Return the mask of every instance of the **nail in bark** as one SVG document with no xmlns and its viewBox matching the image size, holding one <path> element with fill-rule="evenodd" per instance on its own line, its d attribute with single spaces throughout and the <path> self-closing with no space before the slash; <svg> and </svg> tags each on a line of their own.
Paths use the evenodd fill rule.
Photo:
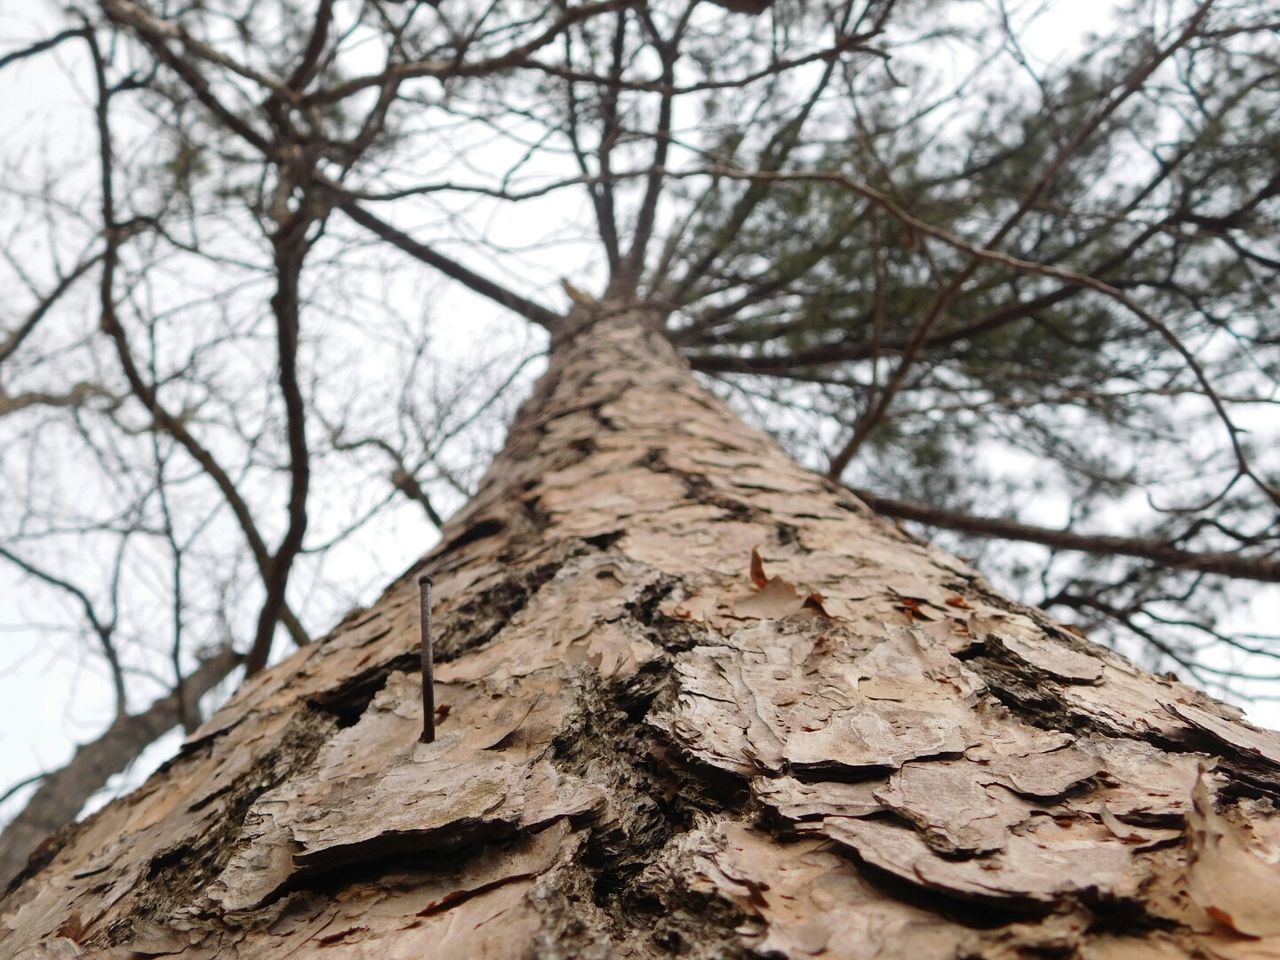
<svg viewBox="0 0 1280 960">
<path fill-rule="evenodd" d="M 421 657 L 423 720 L 423 731 L 419 740 L 424 743 L 432 743 L 435 738 L 435 720 L 432 635 L 431 628 L 431 595 L 433 580 L 430 575 L 424 574 L 419 577 L 421 612 Z"/>
</svg>

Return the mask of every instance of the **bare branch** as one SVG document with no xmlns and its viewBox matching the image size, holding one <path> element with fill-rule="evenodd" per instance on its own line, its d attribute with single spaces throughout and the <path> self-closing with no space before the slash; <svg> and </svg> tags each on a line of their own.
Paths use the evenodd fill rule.
<svg viewBox="0 0 1280 960">
<path fill-rule="evenodd" d="M 1027 524 L 1005 518 L 970 515 L 933 506 L 884 497 L 862 489 L 853 489 L 854 493 L 876 512 L 896 518 L 983 537 L 1036 543 L 1056 549 L 1080 552 L 1101 556 L 1126 556 L 1149 560 L 1164 567 L 1266 582 L 1280 582 L 1280 561 L 1264 557 L 1251 557 L 1232 552 L 1195 552 L 1156 540 L 1095 534 L 1081 534 L 1068 529 L 1056 529 Z"/>
<path fill-rule="evenodd" d="M 561 315 L 511 291 L 414 239 L 371 213 L 351 199 L 339 198 L 334 204 L 354 221 L 411 256 L 425 263 L 476 292 L 549 331 L 557 329 L 562 320 Z"/>
</svg>

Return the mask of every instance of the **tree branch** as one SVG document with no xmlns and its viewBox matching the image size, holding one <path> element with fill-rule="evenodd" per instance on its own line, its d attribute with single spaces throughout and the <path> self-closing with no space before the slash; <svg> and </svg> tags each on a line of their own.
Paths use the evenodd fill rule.
<svg viewBox="0 0 1280 960">
<path fill-rule="evenodd" d="M 11 64 L 36 55 L 57 46 L 66 40 L 84 36 L 88 32 L 86 27 L 67 29 L 47 38 L 6 54 L 0 58 L 0 69 L 3 69 Z"/>
<path fill-rule="evenodd" d="M 988 538 L 1036 543 L 1057 549 L 1103 556 L 1125 556 L 1148 560 L 1164 567 L 1266 582 L 1280 582 L 1280 561 L 1263 557 L 1246 557 L 1235 553 L 1201 552 L 1186 550 L 1167 543 L 1142 538 L 1081 534 L 1073 531 L 1031 525 L 1004 518 L 976 516 L 927 505 L 884 497 L 864 490 L 853 489 L 854 493 L 879 514 Z"/>
<path fill-rule="evenodd" d="M 341 195 L 335 201 L 335 205 L 354 221 L 413 257 L 425 263 L 477 293 L 488 298 L 549 331 L 557 329 L 562 320 L 561 315 L 503 287 L 409 236 L 371 213 L 349 198 Z"/>
<path fill-rule="evenodd" d="M 276 290 L 270 302 L 276 320 L 278 380 L 285 408 L 285 428 L 289 453 L 290 489 L 288 507 L 288 526 L 264 576 L 265 597 L 260 611 L 254 640 L 246 660 L 246 677 L 255 676 L 268 662 L 275 629 L 284 608 L 287 585 L 292 566 L 301 548 L 308 522 L 307 501 L 310 482 L 310 455 L 306 435 L 306 407 L 298 379 L 298 358 L 300 327 L 300 276 L 309 244 L 307 232 L 313 221 L 305 198 L 298 213 L 287 217 L 271 237 L 275 263 Z"/>
</svg>

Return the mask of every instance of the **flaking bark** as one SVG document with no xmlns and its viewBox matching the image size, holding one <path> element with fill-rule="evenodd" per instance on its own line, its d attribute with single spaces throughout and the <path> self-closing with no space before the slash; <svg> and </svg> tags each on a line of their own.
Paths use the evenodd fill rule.
<svg viewBox="0 0 1280 960">
<path fill-rule="evenodd" d="M 148 783 L 63 836 L 0 905 L 0 947 L 8 956 L 211 957 L 912 957 L 1258 958 L 1280 954 L 1280 927 L 1269 905 L 1280 902 L 1280 737 L 1248 726 L 1236 711 L 1062 630 L 1040 613 L 1002 599 L 960 561 L 904 535 L 838 488 L 800 467 L 706 393 L 640 311 L 603 306 L 558 337 L 548 370 L 479 491 L 428 557 L 324 639 L 255 678 Z M 436 577 L 438 740 L 420 744 L 416 574 Z"/>
<path fill-rule="evenodd" d="M 19 874 L 39 847 L 63 826 L 72 822 L 92 796 L 106 784 L 111 777 L 127 769 L 146 747 L 183 722 L 183 717 L 193 715 L 198 700 L 233 673 L 243 659 L 227 648 L 206 659 L 184 679 L 181 696 L 175 691 L 155 701 L 140 712 L 119 717 L 97 738 L 79 746 L 66 765 L 45 777 L 19 814 L 6 824 L 0 835 L 0 887 L 5 887 Z"/>
</svg>

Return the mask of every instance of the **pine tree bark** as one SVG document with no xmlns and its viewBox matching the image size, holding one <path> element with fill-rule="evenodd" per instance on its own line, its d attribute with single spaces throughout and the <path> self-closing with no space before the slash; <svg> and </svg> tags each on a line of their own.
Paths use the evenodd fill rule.
<svg viewBox="0 0 1280 960">
<path fill-rule="evenodd" d="M 49 843 L 0 904 L 0 951 L 14 957 L 350 958 L 609 957 L 1222 957 L 1280 957 L 1280 736 L 1249 727 L 1236 711 L 1172 680 L 1153 676 L 1001 596 L 959 561 L 896 530 L 843 491 L 797 465 L 698 386 L 644 310 L 582 307 L 473 501 L 447 527 L 440 547 L 326 637 L 252 680 L 150 782 Z M 416 577 L 435 575 L 437 741 L 422 745 Z"/>
<path fill-rule="evenodd" d="M 184 680 L 182 688 L 154 701 L 142 711 L 117 718 L 99 737 L 78 747 L 70 760 L 62 767 L 44 777 L 26 805 L 0 832 L 0 889 L 6 886 L 21 872 L 36 849 L 63 826 L 73 821 L 89 800 L 117 774 L 127 769 L 148 746 L 172 729 L 184 723 L 184 717 L 198 716 L 198 700 L 237 670 L 243 659 L 228 647 L 203 660 Z"/>
</svg>

